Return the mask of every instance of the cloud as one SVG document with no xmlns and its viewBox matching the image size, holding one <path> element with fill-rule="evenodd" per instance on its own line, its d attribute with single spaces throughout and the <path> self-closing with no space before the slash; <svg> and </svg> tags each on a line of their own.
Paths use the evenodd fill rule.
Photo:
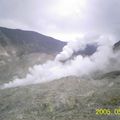
<svg viewBox="0 0 120 120">
<path fill-rule="evenodd" d="M 0 21 L 2 18 L 2 21 L 4 20 L 6 24 L 5 26 L 11 27 L 23 28 L 24 30 L 24 26 L 28 26 L 28 29 L 33 30 L 35 30 L 45 34 L 54 36 L 59 38 L 59 36 L 55 34 L 61 34 L 65 36 L 68 36 L 68 34 L 72 34 L 76 36 L 73 38 L 76 38 L 81 33 L 94 32 L 111 34 L 111 33 L 116 35 L 119 36 L 120 22 L 120 1 L 118 0 L 56 0 L 26 0 L 27 1 L 20 0 L 10 0 L 12 1 L 5 0 L 1 0 L 0 3 Z M 13 25 L 7 20 L 13 20 L 15 24 L 15 26 L 11 26 Z M 4 26 L 3 22 L 0 22 L 0 26 Z M 68 39 L 70 39 L 69 36 Z M 23 25 L 20 24 L 22 23 Z"/>
<path fill-rule="evenodd" d="M 25 25 L 22 23 L 15 20 L 14 22 L 13 18 L 11 21 L 11 19 L 7 19 L 3 20 L 5 19 L 0 19 L 1 27 L 2 27 L 15 28 L 13 29 L 18 28 L 20 28 L 26 30 L 30 29 L 30 27 Z M 6 23 L 7 23 L 7 24 L 6 25 Z"/>
</svg>

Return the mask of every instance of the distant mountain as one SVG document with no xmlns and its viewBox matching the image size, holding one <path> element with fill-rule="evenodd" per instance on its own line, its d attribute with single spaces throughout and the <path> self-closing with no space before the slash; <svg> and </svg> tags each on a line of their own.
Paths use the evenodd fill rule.
<svg viewBox="0 0 120 120">
<path fill-rule="evenodd" d="M 85 55 L 89 56 L 96 52 L 97 48 L 97 45 L 93 44 L 87 44 L 84 50 L 81 50 L 75 53 L 74 52 L 74 56 L 80 55 L 85 56 L 87 56 Z"/>
<path fill-rule="evenodd" d="M 31 67 L 36 64 L 41 64 L 51 59 L 52 60 L 62 49 L 66 44 L 66 43 L 55 39 L 32 31 L 26 31 L 15 29 L 11 29 L 0 27 L 0 84 L 3 80 L 4 82 L 7 80 L 13 79 L 13 75 L 14 76 L 24 77 L 27 72 L 28 72 L 28 68 Z"/>
<path fill-rule="evenodd" d="M 32 53 L 37 52 L 51 54 L 55 54 L 61 51 L 63 47 L 66 43 L 64 42 L 59 41 L 53 38 L 40 34 L 36 32 L 29 31 L 25 31 L 16 29 L 11 29 L 0 27 L 0 44 L 4 47 L 8 46 L 6 45 L 11 45 L 16 48 L 16 52 L 21 55 L 24 54 Z"/>
</svg>

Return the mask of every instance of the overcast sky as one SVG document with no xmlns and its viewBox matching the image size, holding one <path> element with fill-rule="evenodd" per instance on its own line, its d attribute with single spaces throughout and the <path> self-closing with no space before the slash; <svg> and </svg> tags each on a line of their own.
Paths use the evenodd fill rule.
<svg viewBox="0 0 120 120">
<path fill-rule="evenodd" d="M 113 33 L 118 34 L 120 30 L 120 0 L 0 0 L 0 26 L 2 26 L 12 28 L 16 28 L 30 30 L 34 30 L 46 35 L 48 35 L 62 40 L 66 40 L 68 41 L 74 39 L 81 36 L 82 33 L 96 32 L 99 33 Z"/>
</svg>

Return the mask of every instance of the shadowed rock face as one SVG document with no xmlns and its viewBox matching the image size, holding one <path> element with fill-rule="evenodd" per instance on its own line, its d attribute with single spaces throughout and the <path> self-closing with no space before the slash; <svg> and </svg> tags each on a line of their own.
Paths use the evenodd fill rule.
<svg viewBox="0 0 120 120">
<path fill-rule="evenodd" d="M 90 56 L 95 53 L 97 49 L 97 45 L 93 44 L 87 44 L 85 49 L 83 50 L 77 51 L 79 52 L 74 53 L 74 56 L 80 55 L 85 56 Z"/>
<path fill-rule="evenodd" d="M 120 50 L 120 41 L 119 41 L 115 43 L 113 47 L 113 49 L 114 51 L 119 50 Z"/>
</svg>

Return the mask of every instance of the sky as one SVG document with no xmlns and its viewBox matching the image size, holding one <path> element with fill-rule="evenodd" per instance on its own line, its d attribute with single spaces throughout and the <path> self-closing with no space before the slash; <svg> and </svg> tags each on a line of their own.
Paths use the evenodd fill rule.
<svg viewBox="0 0 120 120">
<path fill-rule="evenodd" d="M 67 41 L 78 39 L 80 37 L 85 33 L 86 34 L 96 33 L 99 34 L 114 34 L 118 37 L 119 37 L 120 25 L 120 0 L 0 0 L 0 26 L 11 28 L 16 28 L 26 30 L 33 30 L 46 35 L 51 36 L 60 40 Z"/>
</svg>

